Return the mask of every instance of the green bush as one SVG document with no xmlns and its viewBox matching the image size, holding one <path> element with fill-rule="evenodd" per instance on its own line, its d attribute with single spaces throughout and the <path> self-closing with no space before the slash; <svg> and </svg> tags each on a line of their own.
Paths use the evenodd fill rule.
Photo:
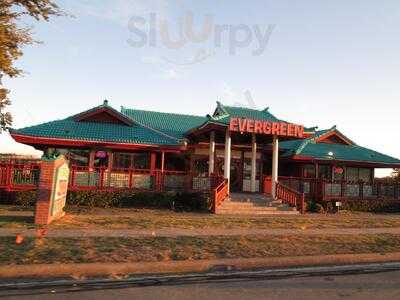
<svg viewBox="0 0 400 300">
<path fill-rule="evenodd" d="M 37 192 L 36 190 L 34 191 L 19 191 L 14 193 L 15 200 L 15 204 L 20 206 L 27 207 L 34 206 L 36 202 L 37 198 Z"/>
<path fill-rule="evenodd" d="M 325 209 L 324 206 L 320 203 L 314 200 L 310 200 L 306 202 L 306 211 L 310 212 L 319 213 L 325 213 Z"/>
<path fill-rule="evenodd" d="M 125 191 L 104 192 L 98 191 L 69 191 L 67 197 L 67 205 L 90 207 L 100 207 L 104 208 L 113 207 L 141 207 L 154 208 L 173 209 L 189 211 L 201 211 L 207 209 L 207 199 L 200 193 L 182 193 L 160 192 L 134 192 L 127 190 Z"/>
<path fill-rule="evenodd" d="M 400 200 L 380 199 L 374 199 L 372 200 L 348 200 L 342 201 L 341 209 L 346 210 L 352 211 L 375 212 L 400 212 Z"/>
</svg>

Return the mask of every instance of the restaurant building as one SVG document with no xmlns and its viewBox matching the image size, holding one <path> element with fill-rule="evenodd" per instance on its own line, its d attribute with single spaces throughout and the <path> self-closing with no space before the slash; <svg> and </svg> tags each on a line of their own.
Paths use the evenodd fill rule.
<svg viewBox="0 0 400 300">
<path fill-rule="evenodd" d="M 320 131 L 317 127 L 310 128 L 279 119 L 266 108 L 262 110 L 222 105 L 219 101 L 211 115 L 199 116 L 149 111 L 121 107 L 120 111 L 112 108 L 106 99 L 102 105 L 66 118 L 16 130 L 9 130 L 15 141 L 32 146 L 50 155 L 57 153 L 67 155 L 71 168 L 70 189 L 91 189 L 110 190 L 120 188 L 151 190 L 209 190 L 214 198 L 214 212 L 234 193 L 263 194 L 269 195 L 271 200 L 282 200 L 289 205 L 302 209 L 299 204 L 306 197 L 322 200 L 391 197 L 399 200 L 400 189 L 395 186 L 388 188 L 380 186 L 375 182 L 374 169 L 379 168 L 400 168 L 400 160 L 363 147 L 351 140 L 334 126 Z"/>
</svg>

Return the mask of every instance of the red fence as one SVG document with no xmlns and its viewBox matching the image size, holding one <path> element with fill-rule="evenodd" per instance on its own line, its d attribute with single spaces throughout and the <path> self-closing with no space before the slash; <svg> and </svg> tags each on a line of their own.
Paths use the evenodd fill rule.
<svg viewBox="0 0 400 300">
<path fill-rule="evenodd" d="M 348 181 L 322 180 L 310 178 L 280 177 L 278 181 L 293 189 L 305 193 L 306 197 L 322 201 L 353 199 L 391 199 L 400 200 L 400 183 L 376 181 L 372 182 L 352 181 Z"/>
<path fill-rule="evenodd" d="M 40 168 L 40 163 L 36 162 L 22 164 L 18 164 L 11 162 L 0 163 L 0 188 L 8 191 L 29 190 L 33 190 L 37 188 L 39 182 Z"/>
<path fill-rule="evenodd" d="M 193 176 L 193 174 L 187 172 L 166 170 L 162 172 L 158 170 L 128 169 L 114 169 L 110 171 L 106 168 L 95 168 L 72 166 L 70 172 L 69 189 L 74 191 L 85 190 L 97 190 L 106 191 L 122 189 L 127 189 L 157 191 L 167 191 L 171 190 L 178 191 L 200 191 L 209 192 L 211 185 L 210 178 L 202 178 Z M 25 164 L 8 163 L 0 163 L 0 189 L 8 191 L 31 190 L 37 189 L 39 183 L 40 171 L 40 162 Z"/>
<path fill-rule="evenodd" d="M 70 173 L 69 190 L 113 190 L 124 189 L 147 190 L 155 191 L 178 190 L 189 190 L 194 189 L 191 176 L 187 172 L 179 171 L 171 171 L 167 170 L 163 172 L 159 170 L 137 169 L 114 169 L 110 171 L 105 168 L 97 168 L 79 167 L 73 166 Z M 197 190 L 208 190 L 210 186 L 199 186 Z"/>
</svg>

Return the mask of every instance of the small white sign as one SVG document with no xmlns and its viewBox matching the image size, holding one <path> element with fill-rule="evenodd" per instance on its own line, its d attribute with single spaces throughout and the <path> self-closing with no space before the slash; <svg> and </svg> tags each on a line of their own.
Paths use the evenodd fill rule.
<svg viewBox="0 0 400 300">
<path fill-rule="evenodd" d="M 337 208 L 338 207 L 342 206 L 342 202 L 337 201 L 335 204 Z"/>
</svg>

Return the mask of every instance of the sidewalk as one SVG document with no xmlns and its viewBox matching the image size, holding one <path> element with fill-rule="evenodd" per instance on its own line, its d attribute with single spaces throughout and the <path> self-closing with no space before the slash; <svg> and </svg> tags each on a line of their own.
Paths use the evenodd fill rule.
<svg viewBox="0 0 400 300">
<path fill-rule="evenodd" d="M 234 229 L 190 229 L 174 228 L 146 229 L 142 230 L 132 229 L 48 229 L 46 236 L 51 237 L 156 237 L 201 236 L 245 236 L 253 235 L 264 236 L 273 235 L 277 236 L 284 235 L 354 235 L 377 234 L 391 234 L 400 235 L 400 227 L 389 227 L 387 228 L 350 228 L 340 229 L 336 228 L 330 229 L 242 229 L 238 228 Z M 35 229 L 0 228 L 0 236 L 3 237 L 15 236 L 17 234 L 21 234 L 29 238 L 37 235 Z"/>
</svg>

